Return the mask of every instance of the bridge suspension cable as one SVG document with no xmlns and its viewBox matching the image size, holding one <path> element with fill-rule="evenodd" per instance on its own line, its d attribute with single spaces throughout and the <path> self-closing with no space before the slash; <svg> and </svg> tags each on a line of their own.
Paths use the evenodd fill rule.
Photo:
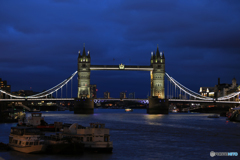
<svg viewBox="0 0 240 160">
<path fill-rule="evenodd" d="M 217 99 L 204 96 L 203 96 L 200 94 L 195 92 L 184 86 L 172 77 L 167 73 L 165 73 L 166 76 L 169 81 L 170 85 L 170 86 L 167 86 L 167 92 L 170 93 L 168 96 L 171 96 L 176 98 L 180 96 L 181 98 L 185 96 L 185 99 L 188 95 L 190 99 L 192 97 L 196 99 L 212 101 L 219 100 L 217 101 L 229 100 L 237 96 L 239 97 L 240 93 L 240 92 L 235 92 L 225 96 L 217 98 Z M 56 93 L 56 97 L 58 97 L 58 90 L 61 89 L 61 97 L 63 97 L 62 92 L 63 87 L 66 86 L 66 98 L 67 96 L 67 84 L 71 79 L 71 98 L 72 96 L 72 82 L 73 78 L 77 73 L 79 71 L 75 71 L 71 76 L 55 86 L 47 90 L 37 94 L 29 96 L 19 96 L 12 94 L 0 89 L 0 92 L 9 96 L 12 98 L 25 99 L 30 99 L 43 98 L 49 96 L 47 95 L 51 95 L 51 99 L 53 93 Z M 181 95 L 184 93 L 186 95 Z M 172 84 L 174 85 L 171 86 L 171 83 Z M 171 100 L 171 97 L 167 97 L 170 98 Z M 178 94 L 179 92 L 179 96 Z"/>
<path fill-rule="evenodd" d="M 191 97 L 193 97 L 197 99 L 206 100 L 215 100 L 212 98 L 203 96 L 189 89 L 181 84 L 173 78 L 166 73 L 165 74 L 166 76 L 171 83 L 175 85 L 175 94 L 175 99 L 176 97 L 176 86 L 180 91 L 180 95 L 182 91 L 183 92 L 185 93 L 185 97 L 186 95 L 186 94 L 190 96 Z M 170 87 L 170 91 L 172 88 L 172 90 L 174 89 L 173 87 Z M 173 94 L 174 91 L 172 91 Z"/>
<path fill-rule="evenodd" d="M 236 92 L 232 93 L 228 95 L 221 97 L 218 98 L 218 100 L 228 100 L 237 96 L 239 96 L 240 92 Z"/>
<path fill-rule="evenodd" d="M 63 81 L 57 85 L 47 90 L 37 94 L 29 96 L 17 96 L 2 90 L 0 90 L 0 92 L 5 94 L 11 97 L 12 99 L 12 97 L 15 98 L 22 98 L 26 99 L 37 98 L 41 98 L 49 96 L 47 95 L 52 95 L 52 93 L 56 92 L 57 95 L 57 91 L 64 86 L 76 75 L 78 71 L 75 71 L 71 76 Z"/>
<path fill-rule="evenodd" d="M 181 92 L 185 92 L 184 93 L 189 95 L 190 97 L 194 97 L 194 98 L 202 100 L 215 101 L 219 101 L 230 100 L 230 99 L 240 95 L 240 90 L 239 92 L 235 92 L 225 96 L 216 98 L 212 98 L 204 96 L 193 91 L 184 86 L 166 73 L 165 74 L 168 79 L 170 83 L 174 84 L 175 87 L 175 98 L 177 97 L 176 94 L 176 87 L 180 90 L 180 94 L 181 96 Z M 173 91 L 174 92 L 173 90 L 174 88 L 170 86 L 170 88 L 168 85 L 167 90 L 167 91 L 173 94 L 174 94 Z"/>
</svg>

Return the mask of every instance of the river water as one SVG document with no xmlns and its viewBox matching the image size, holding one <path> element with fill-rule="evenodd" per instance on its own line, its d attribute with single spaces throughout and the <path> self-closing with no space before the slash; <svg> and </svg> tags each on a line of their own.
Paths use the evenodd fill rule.
<svg viewBox="0 0 240 160">
<path fill-rule="evenodd" d="M 106 127 L 110 129 L 110 140 L 113 141 L 113 153 L 109 154 L 103 153 L 85 153 L 81 155 L 55 155 L 33 154 L 26 154 L 14 151 L 4 152 L 0 152 L 0 160 L 45 160 L 56 159 L 61 160 L 68 159 L 73 160 L 77 159 L 86 160 L 96 159 L 100 160 L 113 159 L 117 160 L 134 159 L 138 160 L 143 159 L 155 160 L 156 159 L 165 160 L 178 159 L 182 160 L 213 159 L 240 159 L 240 155 L 235 157 L 219 157 L 221 156 L 210 157 L 210 152 L 237 152 L 240 154 L 240 123 L 231 122 L 227 121 L 225 117 L 215 118 L 206 118 L 210 114 L 194 113 L 171 113 L 168 115 L 152 115 L 146 114 L 146 109 L 136 109 L 132 112 L 126 112 L 122 109 L 95 109 L 93 115 L 83 115 L 73 114 L 73 111 L 62 111 L 42 112 L 45 119 L 48 123 L 53 123 L 56 121 L 67 123 L 77 123 L 87 127 L 92 122 L 98 122 L 105 123 Z M 0 142 L 8 143 L 8 137 L 11 127 L 16 125 L 16 123 L 2 123 L 0 126 Z"/>
</svg>

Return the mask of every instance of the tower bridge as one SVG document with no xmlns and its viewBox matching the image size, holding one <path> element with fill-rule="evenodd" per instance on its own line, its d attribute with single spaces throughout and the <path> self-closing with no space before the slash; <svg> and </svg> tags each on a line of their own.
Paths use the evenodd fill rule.
<svg viewBox="0 0 240 160">
<path fill-rule="evenodd" d="M 79 114 L 92 114 L 94 110 L 94 102 L 101 100 L 109 101 L 113 99 L 96 99 L 90 98 L 90 76 L 91 70 L 110 70 L 133 71 L 146 71 L 150 72 L 150 84 L 151 94 L 148 99 L 141 99 L 144 103 L 148 103 L 147 113 L 151 114 L 168 113 L 169 102 L 174 103 L 180 102 L 189 103 L 200 103 L 223 104 L 230 104 L 239 105 L 239 98 L 240 92 L 236 91 L 225 96 L 212 98 L 201 95 L 187 88 L 165 72 L 165 59 L 164 52 L 160 52 L 158 46 L 155 54 L 151 52 L 150 64 L 149 66 L 127 65 L 122 64 L 116 65 L 92 65 L 91 60 L 90 51 L 86 52 L 84 45 L 82 54 L 79 50 L 78 59 L 78 70 L 74 72 L 71 76 L 55 86 L 47 90 L 37 94 L 29 96 L 20 96 L 9 93 L 3 90 L 0 90 L 1 94 L 4 94 L 10 97 L 9 99 L 0 99 L 0 102 L 23 101 L 64 101 L 74 101 L 74 113 Z M 76 98 L 72 98 L 72 80 L 75 75 L 79 76 L 78 77 L 78 92 Z M 63 87 L 68 88 L 67 86 L 70 82 L 71 87 L 69 87 L 71 90 L 71 98 L 62 98 Z M 137 101 L 140 99 L 121 99 L 124 101 L 129 101 L 133 100 Z M 61 91 L 61 98 L 58 98 L 58 92 Z M 56 94 L 56 98 L 53 98 L 53 94 Z M 119 98 L 114 100 L 120 100 Z"/>
<path fill-rule="evenodd" d="M 78 57 L 78 95 L 75 100 L 75 104 L 74 113 L 93 113 L 94 106 L 94 102 L 92 98 L 90 98 L 90 70 L 108 70 L 143 71 L 150 71 L 151 86 L 151 96 L 149 99 L 149 106 L 147 112 L 151 114 L 154 113 L 168 113 L 168 99 L 165 99 L 164 77 L 165 75 L 165 57 L 163 52 L 160 52 L 158 46 L 157 49 L 156 54 L 151 53 L 150 66 L 134 66 L 121 64 L 117 65 L 91 65 L 91 61 L 90 50 L 86 53 L 84 45 L 82 55 L 80 51 Z M 164 99 L 160 102 L 159 99 Z"/>
</svg>

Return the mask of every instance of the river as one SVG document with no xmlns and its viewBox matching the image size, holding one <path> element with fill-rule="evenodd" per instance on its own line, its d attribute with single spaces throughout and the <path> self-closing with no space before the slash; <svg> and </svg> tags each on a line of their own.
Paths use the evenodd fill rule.
<svg viewBox="0 0 240 160">
<path fill-rule="evenodd" d="M 73 111 L 60 111 L 42 112 L 45 119 L 48 123 L 54 123 L 55 121 L 67 123 L 77 123 L 87 127 L 92 122 L 98 122 L 105 123 L 106 127 L 110 129 L 110 140 L 113 141 L 113 153 L 109 154 L 103 153 L 85 153 L 81 155 L 55 155 L 33 154 L 26 154 L 14 151 L 4 152 L 0 152 L 0 160 L 45 160 L 56 159 L 60 160 L 67 159 L 72 160 L 76 159 L 87 160 L 96 159 L 101 160 L 112 159 L 117 160 L 134 159 L 138 160 L 143 159 L 153 160 L 157 159 L 164 160 L 178 159 L 182 160 L 207 159 L 240 159 L 240 155 L 235 157 L 223 157 L 217 156 L 213 157 L 209 156 L 211 151 L 218 152 L 236 152 L 240 153 L 240 123 L 232 122 L 226 120 L 226 117 L 214 118 L 206 118 L 210 114 L 196 113 L 171 113 L 167 115 L 152 115 L 146 114 L 146 109 L 136 109 L 132 112 L 126 112 L 122 109 L 95 109 L 93 115 L 85 115 L 73 114 Z M 0 142 L 8 143 L 8 137 L 11 127 L 16 125 L 16 123 L 0 123 Z"/>
</svg>

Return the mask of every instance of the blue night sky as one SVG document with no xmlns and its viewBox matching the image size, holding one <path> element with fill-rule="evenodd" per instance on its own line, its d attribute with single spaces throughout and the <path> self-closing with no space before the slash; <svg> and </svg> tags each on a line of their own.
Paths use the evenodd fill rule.
<svg viewBox="0 0 240 160">
<path fill-rule="evenodd" d="M 150 65 L 151 52 L 156 50 L 158 43 L 160 51 L 164 51 L 166 60 L 166 72 L 187 87 L 195 91 L 201 86 L 211 87 L 217 84 L 217 78 L 221 77 L 221 83 L 231 83 L 232 78 L 236 78 L 239 85 L 240 83 L 240 1 L 236 0 L 225 1 L 221 0 L 184 0 L 130 0 L 43 0 L 9 0 L 5 1 L 1 0 L 0 6 L 0 78 L 8 81 L 14 91 L 23 89 L 28 90 L 40 91 L 51 88 L 70 76 L 77 68 L 78 51 L 83 49 L 83 42 L 91 54 L 91 65 L 117 65 L 121 63 L 128 65 Z M 96 84 L 98 89 L 97 97 L 103 97 L 103 91 L 109 91 L 112 97 L 119 97 L 120 91 L 136 92 L 136 98 L 145 98 L 150 90 L 150 72 L 124 71 L 91 71 L 91 84 Z M 77 77 L 74 77 L 74 93 L 76 97 Z"/>
</svg>

